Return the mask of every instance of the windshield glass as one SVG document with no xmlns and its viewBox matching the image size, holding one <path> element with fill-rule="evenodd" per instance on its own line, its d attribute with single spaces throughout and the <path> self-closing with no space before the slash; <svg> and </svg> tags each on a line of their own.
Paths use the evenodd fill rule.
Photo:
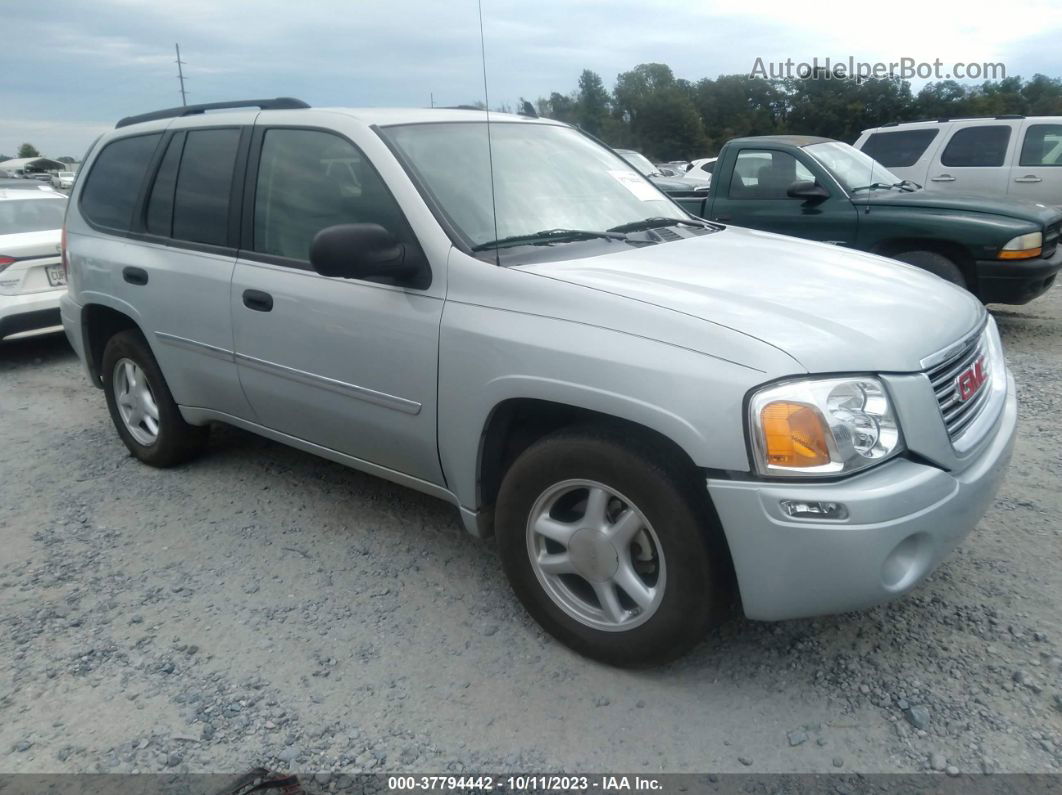
<svg viewBox="0 0 1062 795">
<path fill-rule="evenodd" d="M 645 176 L 656 175 L 659 171 L 656 166 L 643 155 L 636 152 L 623 151 L 618 153 L 630 164 Z"/>
<path fill-rule="evenodd" d="M 477 121 L 391 126 L 381 131 L 407 159 L 443 213 L 472 247 L 501 238 L 532 234 L 544 230 L 567 229 L 599 231 L 656 216 L 685 221 L 688 216 L 619 157 L 572 128 L 543 124 L 505 122 L 491 123 L 491 154 L 487 148 L 486 125 Z M 493 163 L 497 229 L 492 208 L 491 155 Z"/>
<path fill-rule="evenodd" d="M 65 199 L 16 199 L 0 201 L 0 235 L 60 229 L 63 223 L 66 203 Z"/>
<path fill-rule="evenodd" d="M 830 171 L 848 192 L 878 184 L 888 186 L 901 182 L 900 178 L 869 156 L 845 143 L 833 141 L 805 146 L 804 150 Z"/>
</svg>

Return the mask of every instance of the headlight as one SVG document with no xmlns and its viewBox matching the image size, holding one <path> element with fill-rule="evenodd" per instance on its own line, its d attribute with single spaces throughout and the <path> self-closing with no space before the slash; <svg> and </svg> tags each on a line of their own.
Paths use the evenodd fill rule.
<svg viewBox="0 0 1062 795">
<path fill-rule="evenodd" d="M 879 379 L 867 377 L 849 377 L 814 380 L 801 380 L 770 386 L 755 393 L 750 402 L 750 429 L 755 462 L 761 475 L 816 476 L 847 474 L 878 463 L 903 449 L 903 439 L 887 393 Z"/>
<path fill-rule="evenodd" d="M 1042 232 L 1033 232 L 1016 237 L 1009 241 L 1000 251 L 998 255 L 998 259 L 1022 259 L 1040 256 L 1042 250 L 1043 236 Z"/>
</svg>

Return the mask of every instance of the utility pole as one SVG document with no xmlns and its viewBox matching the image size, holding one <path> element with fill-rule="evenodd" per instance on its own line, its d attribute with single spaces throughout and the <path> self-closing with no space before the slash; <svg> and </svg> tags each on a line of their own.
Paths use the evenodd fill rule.
<svg viewBox="0 0 1062 795">
<path fill-rule="evenodd" d="M 180 56 L 179 43 L 175 44 L 177 58 L 176 62 L 178 66 L 178 75 L 180 83 L 180 89 L 182 100 L 182 106 L 187 106 L 186 96 L 182 66 L 186 63 L 182 61 Z"/>
<path fill-rule="evenodd" d="M 431 107 L 434 108 L 434 97 L 433 92 L 430 92 L 430 99 Z"/>
</svg>

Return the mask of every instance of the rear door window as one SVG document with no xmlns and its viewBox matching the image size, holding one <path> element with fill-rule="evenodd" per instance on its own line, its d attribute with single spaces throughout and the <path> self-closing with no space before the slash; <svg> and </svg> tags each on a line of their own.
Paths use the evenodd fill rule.
<svg viewBox="0 0 1062 795">
<path fill-rule="evenodd" d="M 107 144 L 95 160 L 81 194 L 80 207 L 82 214 L 90 223 L 120 231 L 129 231 L 134 207 L 136 203 L 151 159 L 162 134 L 158 133 L 119 139 Z"/>
<path fill-rule="evenodd" d="M 149 233 L 168 237 L 172 234 L 173 207 L 178 168 L 184 143 L 184 135 L 182 131 L 171 138 L 155 179 L 147 204 L 146 228 Z"/>
<path fill-rule="evenodd" d="M 1019 164 L 1024 167 L 1055 166 L 1062 166 L 1062 124 L 1033 124 L 1028 127 L 1023 140 Z"/>
<path fill-rule="evenodd" d="M 188 130 L 177 178 L 173 204 L 172 235 L 174 239 L 210 245 L 225 246 L 229 244 L 228 230 L 230 198 L 240 136 L 240 128 Z"/>
<path fill-rule="evenodd" d="M 954 133 L 941 155 L 941 164 L 948 167 L 998 167 L 1004 164 L 1011 131 L 1008 125 L 981 125 L 962 128 Z"/>
<path fill-rule="evenodd" d="M 920 129 L 877 133 L 872 133 L 861 148 L 863 152 L 888 168 L 897 167 L 909 167 L 916 163 L 939 133 L 939 129 Z"/>
</svg>

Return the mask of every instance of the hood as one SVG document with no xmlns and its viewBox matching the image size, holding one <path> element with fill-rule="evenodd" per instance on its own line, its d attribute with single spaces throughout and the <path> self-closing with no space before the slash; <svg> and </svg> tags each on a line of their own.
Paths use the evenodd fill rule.
<svg viewBox="0 0 1062 795">
<path fill-rule="evenodd" d="M 911 372 L 921 370 L 920 360 L 959 340 L 983 320 L 984 306 L 966 291 L 917 268 L 869 254 L 758 231 L 730 228 L 713 234 L 582 259 L 517 266 L 520 270 L 642 302 L 732 329 L 784 351 L 811 372 Z M 697 340 L 689 340 L 689 347 L 697 349 Z"/>
<path fill-rule="evenodd" d="M 887 190 L 869 191 L 855 194 L 852 200 L 855 205 L 907 207 L 999 215 L 1033 223 L 1044 227 L 1062 219 L 1062 213 L 1057 208 L 1041 203 L 1020 199 L 976 195 L 954 194 L 944 191 L 929 191 L 922 189 L 913 191 Z"/>
</svg>

